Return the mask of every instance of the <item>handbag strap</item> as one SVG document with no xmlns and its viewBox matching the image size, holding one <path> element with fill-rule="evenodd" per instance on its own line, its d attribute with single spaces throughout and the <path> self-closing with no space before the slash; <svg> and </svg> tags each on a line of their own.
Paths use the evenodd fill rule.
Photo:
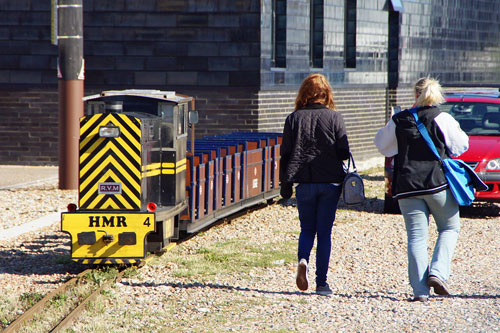
<svg viewBox="0 0 500 333">
<path fill-rule="evenodd" d="M 426 142 L 429 147 L 435 155 L 440 162 L 442 160 L 431 138 L 427 129 L 421 121 L 420 123 L 417 113 L 417 108 L 411 108 L 409 110 L 415 119 L 417 126 L 417 128 Z"/>
<path fill-rule="evenodd" d="M 352 162 L 353 168 L 353 172 L 357 172 L 357 169 L 355 164 L 354 159 L 351 152 L 349 152 L 348 166 L 347 167 L 346 171 L 349 172 L 351 164 L 351 160 Z"/>
</svg>

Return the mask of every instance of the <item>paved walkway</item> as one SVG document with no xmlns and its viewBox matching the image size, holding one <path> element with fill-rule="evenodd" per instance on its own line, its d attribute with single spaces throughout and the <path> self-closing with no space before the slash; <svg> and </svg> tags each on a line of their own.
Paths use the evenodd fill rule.
<svg viewBox="0 0 500 333">
<path fill-rule="evenodd" d="M 8 165 L 0 165 L 0 189 L 25 188 L 47 181 L 58 180 L 58 166 L 30 166 Z M 18 236 L 29 231 L 36 230 L 59 221 L 60 216 L 60 212 L 56 212 L 38 218 L 30 222 L 24 224 L 0 231 L 0 240 L 4 240 L 17 237 Z"/>
<path fill-rule="evenodd" d="M 58 180 L 58 166 L 26 166 L 4 165 L 0 165 L 0 189 L 20 187 L 23 187 L 49 180 Z"/>
</svg>

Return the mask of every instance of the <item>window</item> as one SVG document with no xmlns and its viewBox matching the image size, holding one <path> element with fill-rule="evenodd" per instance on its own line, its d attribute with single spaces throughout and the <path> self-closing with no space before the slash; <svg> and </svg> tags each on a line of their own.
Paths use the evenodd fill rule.
<svg viewBox="0 0 500 333">
<path fill-rule="evenodd" d="M 345 11 L 344 25 L 345 23 L 344 34 L 344 62 L 346 68 L 356 68 L 356 16 L 357 0 L 345 0 L 344 13 Z"/>
<path fill-rule="evenodd" d="M 286 11 L 287 9 L 286 4 L 286 0 L 272 0 L 272 61 L 271 65 L 274 67 L 279 67 L 286 68 L 286 29 L 287 31 L 286 22 Z"/>
<path fill-rule="evenodd" d="M 161 129 L 160 136 L 163 147 L 173 148 L 174 136 L 174 128 L 173 124 L 174 120 L 174 107 L 166 103 L 159 103 L 160 111 L 163 120 L 161 123 Z"/>
<path fill-rule="evenodd" d="M 399 81 L 399 71 L 400 63 L 399 65 L 400 57 L 399 53 L 400 51 L 400 42 L 401 16 L 400 12 L 396 11 L 389 11 L 389 18 L 388 23 L 389 23 L 388 46 L 388 88 L 394 89 L 398 87 Z"/>
<path fill-rule="evenodd" d="M 310 66 L 314 68 L 323 68 L 323 19 L 324 14 L 323 4 L 324 0 L 311 0 L 310 9 Z"/>
<path fill-rule="evenodd" d="M 178 107 L 177 114 L 178 114 L 177 118 L 178 122 L 177 124 L 178 128 L 177 131 L 177 135 L 182 135 L 186 133 L 186 124 L 185 109 L 185 105 L 183 104 L 179 104 Z"/>
</svg>

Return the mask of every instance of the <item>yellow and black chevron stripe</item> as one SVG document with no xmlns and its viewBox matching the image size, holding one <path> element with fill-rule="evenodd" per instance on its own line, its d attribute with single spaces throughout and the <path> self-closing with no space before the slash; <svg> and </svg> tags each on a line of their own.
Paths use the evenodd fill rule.
<svg viewBox="0 0 500 333">
<path fill-rule="evenodd" d="M 144 260 L 143 258 L 131 259 L 124 259 L 106 258 L 102 259 L 100 258 L 98 259 L 72 259 L 76 262 L 80 264 L 91 264 L 95 265 L 108 264 L 137 264 L 143 262 Z"/>
<path fill-rule="evenodd" d="M 161 174 L 161 163 L 159 162 L 157 163 L 152 163 L 148 165 L 143 166 L 142 169 L 142 177 L 144 178 L 149 177 L 156 176 Z"/>
<path fill-rule="evenodd" d="M 172 163 L 163 163 L 162 166 L 162 174 L 171 174 L 178 173 L 185 170 L 186 168 L 186 160 L 185 158 L 176 162 L 175 165 Z"/>
<path fill-rule="evenodd" d="M 79 203 L 80 209 L 128 209 L 135 210 L 140 209 L 141 204 L 140 197 L 141 190 L 140 186 L 141 180 L 141 123 L 140 119 L 122 114 L 111 113 L 81 117 L 80 126 L 80 170 Z M 98 187 L 100 183 L 121 183 L 121 194 L 99 194 Z M 99 127 L 111 125 L 120 127 L 120 136 L 115 138 L 104 138 L 99 136 Z"/>
<path fill-rule="evenodd" d="M 182 171 L 186 170 L 186 159 L 184 158 L 174 163 L 174 162 L 153 163 L 142 167 L 142 178 L 156 176 L 161 174 L 166 175 L 173 175 Z"/>
</svg>

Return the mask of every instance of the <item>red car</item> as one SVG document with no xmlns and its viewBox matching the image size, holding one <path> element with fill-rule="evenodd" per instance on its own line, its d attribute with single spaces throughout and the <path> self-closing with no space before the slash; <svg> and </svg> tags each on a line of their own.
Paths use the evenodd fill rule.
<svg viewBox="0 0 500 333">
<path fill-rule="evenodd" d="M 450 93 L 445 95 L 446 102 L 439 106 L 441 110 L 450 114 L 458 121 L 461 127 L 469 136 L 469 149 L 463 154 L 457 157 L 470 165 L 488 186 L 488 191 L 476 192 L 476 201 L 491 202 L 500 202 L 500 95 L 496 93 Z M 385 182 L 386 186 L 384 208 L 384 212 L 389 213 L 399 212 L 399 207 L 396 200 L 393 200 L 391 191 L 393 175 L 393 157 L 385 159 Z"/>
</svg>

